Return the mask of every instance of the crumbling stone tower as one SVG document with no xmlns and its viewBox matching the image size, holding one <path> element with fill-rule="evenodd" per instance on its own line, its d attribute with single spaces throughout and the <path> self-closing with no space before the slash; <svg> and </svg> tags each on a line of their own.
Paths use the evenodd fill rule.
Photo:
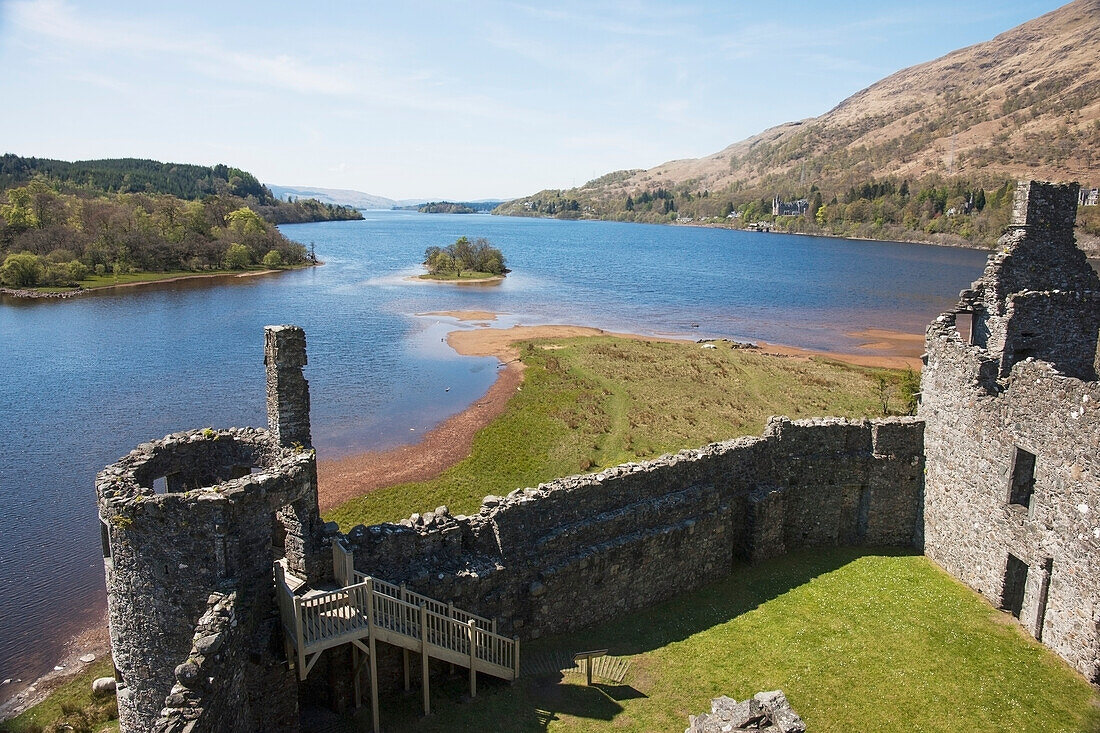
<svg viewBox="0 0 1100 733">
<path fill-rule="evenodd" d="M 304 332 L 293 325 L 265 328 L 269 430 L 254 428 L 206 429 L 174 434 L 142 445 L 98 475 L 96 485 L 102 527 L 111 639 L 117 674 L 121 731 L 297 730 L 297 683 L 283 659 L 282 635 L 272 580 L 273 562 L 282 556 L 297 575 L 320 582 L 331 569 L 318 510 L 315 454 L 310 446 L 308 385 L 301 372 L 306 362 Z"/>
<path fill-rule="evenodd" d="M 1018 185 L 1012 221 L 981 278 L 962 293 L 956 312 L 941 315 L 928 329 L 920 415 L 925 421 L 925 552 L 951 573 L 1021 620 L 1026 629 L 1094 682 L 1100 684 L 1100 385 L 1097 381 L 1097 347 L 1100 328 L 1100 279 L 1073 241 L 1078 186 L 1031 182 Z M 964 338 L 958 328 L 957 313 L 971 314 L 971 338 Z"/>
</svg>

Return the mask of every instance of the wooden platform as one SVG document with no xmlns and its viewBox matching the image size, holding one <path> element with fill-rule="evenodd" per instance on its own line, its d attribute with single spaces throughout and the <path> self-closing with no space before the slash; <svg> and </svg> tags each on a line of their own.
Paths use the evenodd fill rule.
<svg viewBox="0 0 1100 733">
<path fill-rule="evenodd" d="M 305 680 L 324 650 L 347 644 L 352 644 L 356 671 L 355 683 L 356 701 L 359 705 L 359 652 L 365 654 L 370 666 L 372 709 L 375 731 L 379 730 L 375 643 L 381 641 L 403 649 L 405 688 L 409 687 L 409 651 L 418 652 L 421 658 L 425 715 L 430 713 L 427 661 L 432 658 L 468 668 L 470 676 L 470 695 L 476 697 L 476 675 L 479 671 L 512 682 L 520 676 L 519 640 L 496 634 L 496 622 L 408 590 L 402 585 L 397 585 L 354 571 L 350 554 L 334 545 L 334 565 L 339 586 L 331 589 L 308 588 L 302 580 L 293 576 L 282 563 L 275 563 L 276 590 L 289 658 L 298 671 L 299 679 Z"/>
</svg>

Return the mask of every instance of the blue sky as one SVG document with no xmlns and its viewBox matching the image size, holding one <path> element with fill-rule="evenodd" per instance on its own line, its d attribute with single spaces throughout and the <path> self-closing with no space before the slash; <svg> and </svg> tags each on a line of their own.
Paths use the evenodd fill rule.
<svg viewBox="0 0 1100 733">
<path fill-rule="evenodd" d="M 895 71 L 986 39 L 1059 6 L 1058 2 L 1012 0 L 746 3 L 738 2 L 294 2 L 88 2 L 57 0 L 2 0 L 0 9 L 0 152 L 65 159 L 136 157 L 205 164 L 221 162 L 250 170 L 266 183 L 350 188 L 394 198 L 507 198 L 549 188 L 571 186 L 616 169 L 649 167 L 671 159 L 706 155 L 777 123 L 822 114 L 848 96 Z"/>
</svg>

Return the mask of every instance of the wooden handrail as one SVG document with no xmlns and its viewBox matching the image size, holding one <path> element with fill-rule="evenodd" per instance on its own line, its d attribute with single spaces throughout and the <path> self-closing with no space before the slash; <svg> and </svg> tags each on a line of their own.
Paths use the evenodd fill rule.
<svg viewBox="0 0 1100 733">
<path fill-rule="evenodd" d="M 356 583 L 331 591 L 300 596 L 294 594 L 280 572 L 276 570 L 276 590 L 284 628 L 293 641 L 298 654 L 298 662 L 305 669 L 305 656 L 354 639 L 368 638 L 374 629 L 386 632 L 388 640 L 414 650 L 426 649 L 430 656 L 442 657 L 455 661 L 457 657 L 469 657 L 470 665 L 501 676 L 502 670 L 508 670 L 512 678 L 518 677 L 518 639 L 497 634 L 492 621 L 368 575 L 353 571 Z"/>
</svg>

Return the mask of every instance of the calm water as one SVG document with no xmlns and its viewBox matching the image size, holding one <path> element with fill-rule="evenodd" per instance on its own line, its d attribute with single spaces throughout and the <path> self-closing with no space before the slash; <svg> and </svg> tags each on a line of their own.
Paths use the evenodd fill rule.
<svg viewBox="0 0 1100 733">
<path fill-rule="evenodd" d="M 758 339 L 819 349 L 850 350 L 860 341 L 845 334 L 870 327 L 918 332 L 978 275 L 986 258 L 979 252 L 915 245 L 862 242 L 696 228 L 474 216 L 421 215 L 404 212 L 372 212 L 365 221 L 288 226 L 285 234 L 315 248 L 325 267 L 222 283 L 180 283 L 54 302 L 0 301 L 0 614 L 0 678 L 32 677 L 53 665 L 67 636 L 102 615 L 104 600 L 93 487 L 94 473 L 141 442 L 178 430 L 205 426 L 264 425 L 263 325 L 294 322 L 307 330 L 315 444 L 322 456 L 407 442 L 484 393 L 495 377 L 496 360 L 455 356 L 441 340 L 454 323 L 416 313 L 473 308 L 510 314 L 501 324 L 575 323 L 631 332 Z M 487 237 L 504 251 L 514 272 L 498 287 L 455 287 L 406 282 L 427 245 L 444 245 L 462 235 Z M 0 687 L 0 698 L 18 686 Z"/>
</svg>

